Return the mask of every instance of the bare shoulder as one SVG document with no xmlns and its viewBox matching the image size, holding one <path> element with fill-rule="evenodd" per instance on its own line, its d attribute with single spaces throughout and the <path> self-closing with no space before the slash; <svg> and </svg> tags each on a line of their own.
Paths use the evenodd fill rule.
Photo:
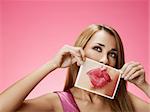
<svg viewBox="0 0 150 112">
<path fill-rule="evenodd" d="M 150 103 L 147 102 L 141 99 L 129 92 L 128 93 L 128 94 L 134 107 L 136 112 L 146 112 L 150 111 Z"/>
<path fill-rule="evenodd" d="M 49 93 L 44 95 L 31 99 L 25 100 L 21 107 L 17 110 L 20 112 L 29 111 L 33 112 L 32 111 L 34 112 L 37 111 L 46 112 L 48 111 L 53 112 L 55 111 L 58 105 L 60 105 L 60 101 L 58 95 L 55 93 Z"/>
</svg>

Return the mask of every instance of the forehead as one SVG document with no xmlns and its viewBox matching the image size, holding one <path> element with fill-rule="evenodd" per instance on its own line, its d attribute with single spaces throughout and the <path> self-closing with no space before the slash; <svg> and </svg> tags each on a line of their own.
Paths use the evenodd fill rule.
<svg viewBox="0 0 150 112">
<path fill-rule="evenodd" d="M 101 31 L 96 32 L 91 38 L 87 44 L 88 45 L 99 43 L 103 44 L 107 47 L 114 48 L 116 48 L 116 42 L 114 36 L 113 36 L 107 32 L 103 30 L 99 30 Z"/>
</svg>

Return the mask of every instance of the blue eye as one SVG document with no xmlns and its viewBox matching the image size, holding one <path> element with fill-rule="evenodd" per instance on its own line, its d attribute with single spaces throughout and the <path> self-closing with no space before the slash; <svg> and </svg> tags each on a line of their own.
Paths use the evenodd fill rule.
<svg viewBox="0 0 150 112">
<path fill-rule="evenodd" d="M 98 52 L 102 52 L 102 51 L 101 47 L 97 46 L 96 46 L 92 48 Z"/>
</svg>

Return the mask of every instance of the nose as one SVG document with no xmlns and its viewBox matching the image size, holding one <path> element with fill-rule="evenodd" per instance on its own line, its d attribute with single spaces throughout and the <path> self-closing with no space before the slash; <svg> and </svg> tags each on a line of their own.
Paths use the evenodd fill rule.
<svg viewBox="0 0 150 112">
<path fill-rule="evenodd" d="M 109 64 L 109 61 L 107 55 L 103 55 L 100 59 L 99 62 L 104 64 L 107 65 Z"/>
</svg>

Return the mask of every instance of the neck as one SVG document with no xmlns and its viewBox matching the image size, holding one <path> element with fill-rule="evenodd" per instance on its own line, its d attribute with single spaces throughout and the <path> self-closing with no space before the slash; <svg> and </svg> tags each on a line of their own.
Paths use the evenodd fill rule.
<svg viewBox="0 0 150 112">
<path fill-rule="evenodd" d="M 97 95 L 93 93 L 80 89 L 73 87 L 71 90 L 71 91 L 77 99 L 79 99 L 90 102 L 91 103 L 100 103 L 105 104 L 106 102 L 105 98 L 99 95 Z"/>
</svg>

